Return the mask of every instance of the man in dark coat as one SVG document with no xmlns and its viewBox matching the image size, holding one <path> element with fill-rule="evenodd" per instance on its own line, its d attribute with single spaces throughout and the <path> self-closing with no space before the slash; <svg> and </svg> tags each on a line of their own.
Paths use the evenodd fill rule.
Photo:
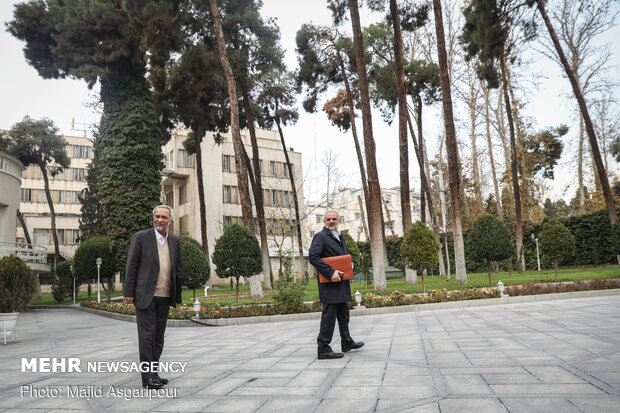
<svg viewBox="0 0 620 413">
<path fill-rule="evenodd" d="M 340 221 L 337 211 L 327 211 L 324 217 L 325 228 L 314 236 L 309 252 L 309 261 L 317 270 L 321 274 L 332 281 L 325 283 L 318 282 L 319 298 L 323 306 L 319 335 L 317 339 L 319 359 L 329 359 L 342 358 L 345 352 L 363 347 L 364 342 L 354 342 L 349 333 L 349 312 L 348 303 L 351 299 L 350 280 L 342 280 L 342 272 L 335 270 L 324 262 L 321 258 L 344 255 L 348 254 L 344 237 L 337 231 Z M 336 321 L 337 319 L 341 338 L 341 348 L 343 353 L 335 353 L 330 346 Z"/>
<path fill-rule="evenodd" d="M 172 209 L 166 205 L 159 205 L 153 209 L 154 228 L 137 232 L 133 235 L 129 248 L 125 276 L 124 299 L 125 303 L 135 305 L 136 311 L 140 362 L 151 366 L 159 361 L 163 349 L 165 332 L 169 311 L 169 307 L 181 302 L 182 270 L 181 243 L 179 239 L 168 232 L 169 225 L 172 221 Z M 159 389 L 168 383 L 168 379 L 161 378 L 156 371 L 142 372 L 142 384 L 144 388 Z"/>
</svg>

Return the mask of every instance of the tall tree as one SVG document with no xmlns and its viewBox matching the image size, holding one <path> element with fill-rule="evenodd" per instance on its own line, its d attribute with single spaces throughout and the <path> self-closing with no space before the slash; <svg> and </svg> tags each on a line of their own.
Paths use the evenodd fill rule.
<svg viewBox="0 0 620 413">
<path fill-rule="evenodd" d="M 448 158 L 449 176 L 449 181 L 453 219 L 453 230 L 455 254 L 456 276 L 456 280 L 458 284 L 466 284 L 467 280 L 464 251 L 464 244 L 460 210 L 461 206 L 460 197 L 460 170 L 458 164 L 458 152 L 454 122 L 450 84 L 450 79 L 448 73 L 448 65 L 443 24 L 442 8 L 439 0 L 433 0 L 433 5 L 435 20 L 435 24 L 442 91 L 444 129 L 446 137 L 446 149 Z"/>
<path fill-rule="evenodd" d="M 475 69 L 480 78 L 486 80 L 488 87 L 497 88 L 501 80 L 504 102 L 509 129 L 510 137 L 511 169 L 516 223 L 515 236 L 518 268 L 522 268 L 523 227 L 522 218 L 522 203 L 518 171 L 518 156 L 512 106 L 509 93 L 507 60 L 511 49 L 508 40 L 510 27 L 517 26 L 522 27 L 522 39 L 529 40 L 535 35 L 535 26 L 530 19 L 523 18 L 517 14 L 523 5 L 531 6 L 534 0 L 473 0 L 463 11 L 466 21 L 461 40 L 465 46 L 468 60 L 477 58 Z"/>
<path fill-rule="evenodd" d="M 607 181 L 607 188 L 602 188 L 610 215 L 611 223 L 615 222 L 615 207 L 612 208 L 614 202 L 609 189 L 608 181 L 598 146 L 592 147 L 592 141 L 596 135 L 588 110 L 586 102 L 587 95 L 606 88 L 607 82 L 603 80 L 603 73 L 609 60 L 611 53 L 605 46 L 595 46 L 595 41 L 600 35 L 613 26 L 619 13 L 612 0 L 593 0 L 586 3 L 576 0 L 563 0 L 552 14 L 560 24 L 559 32 L 555 31 L 543 3 L 537 0 L 537 5 L 550 34 L 551 44 L 546 44 L 547 54 L 562 66 L 570 82 L 578 102 L 580 117 L 580 128 L 578 152 L 578 183 L 579 207 L 581 212 L 585 211 L 583 157 L 584 125 L 589 140 L 595 171 L 600 183 L 604 187 L 603 180 Z"/>
<path fill-rule="evenodd" d="M 161 75 L 163 62 L 168 62 L 171 51 L 178 47 L 179 7 L 180 0 L 128 0 L 124 1 L 80 0 L 59 1 L 40 0 L 18 4 L 15 8 L 14 19 L 7 24 L 9 33 L 26 42 L 24 53 L 28 62 L 45 78 L 62 78 L 71 77 L 85 80 L 90 88 L 99 82 L 103 112 L 99 132 L 98 198 L 101 203 L 105 229 L 115 252 L 118 268 L 123 268 L 131 235 L 138 230 L 152 225 L 151 209 L 160 201 L 162 156 L 160 147 L 163 141 L 161 116 L 154 95 L 162 86 L 160 81 L 149 84 L 146 78 L 148 70 L 149 79 L 154 80 Z"/>
<path fill-rule="evenodd" d="M 373 263 L 373 273 L 375 290 L 383 291 L 387 288 L 385 271 L 386 259 L 385 236 L 383 226 L 383 216 L 381 210 L 381 192 L 376 161 L 376 148 L 372 128 L 372 117 L 371 113 L 369 89 L 362 32 L 359 13 L 358 0 L 330 0 L 329 4 L 335 23 L 339 23 L 344 20 L 347 4 L 352 24 L 360 97 L 360 103 L 362 115 L 365 156 L 367 171 L 369 199 L 367 199 L 369 213 L 368 217 L 370 234 L 371 254 Z"/>
<path fill-rule="evenodd" d="M 228 111 L 227 93 L 226 84 L 216 47 L 212 40 L 203 38 L 200 43 L 188 45 L 179 59 L 172 66 L 169 72 L 169 95 L 175 117 L 192 130 L 184 146 L 189 154 L 195 154 L 200 217 L 200 227 L 202 250 L 204 255 L 209 259 L 209 255 L 206 215 L 206 197 L 204 183 L 201 143 L 207 131 L 219 133 L 224 132 L 228 129 L 230 118 Z"/>
<path fill-rule="evenodd" d="M 49 186 L 49 175 L 54 176 L 60 173 L 70 165 L 70 159 L 65 150 L 66 140 L 58 134 L 58 129 L 50 119 L 44 118 L 39 121 L 26 116 L 22 121 L 14 124 L 9 132 L 11 139 L 9 152 L 19 159 L 24 166 L 35 165 L 39 168 L 44 181 L 45 194 L 50 211 L 52 237 L 54 245 L 54 264 L 60 260 L 59 243 L 56 228 L 56 216 Z"/>
<path fill-rule="evenodd" d="M 227 56 L 223 30 L 216 0 L 210 0 L 210 5 L 216 33 L 217 45 L 221 63 L 223 67 L 228 87 L 231 119 L 230 126 L 235 154 L 235 163 L 237 175 L 237 179 L 241 197 L 243 223 L 253 229 L 253 219 L 251 202 L 249 194 L 247 163 L 243 156 L 245 149 L 240 135 L 239 114 L 237 91 L 232 69 Z M 263 296 L 262 288 L 260 280 L 257 276 L 252 276 L 249 280 L 252 292 L 252 297 L 257 298 Z"/>
<path fill-rule="evenodd" d="M 295 218 L 294 225 L 297 238 L 297 243 L 299 252 L 300 266 L 303 272 L 304 279 L 308 281 L 309 275 L 307 265 L 303 257 L 303 247 L 301 223 L 301 216 L 299 202 L 299 192 L 301 188 L 296 185 L 295 180 L 295 175 L 293 171 L 293 166 L 290 160 L 282 128 L 282 125 L 293 124 L 298 120 L 298 112 L 292 108 L 296 101 L 296 97 L 294 87 L 294 79 L 292 73 L 278 71 L 271 73 L 271 76 L 261 79 L 261 93 L 256 103 L 264 105 L 265 114 L 268 121 L 267 126 L 271 123 L 275 123 L 280 137 L 291 187 L 294 207 Z"/>
</svg>

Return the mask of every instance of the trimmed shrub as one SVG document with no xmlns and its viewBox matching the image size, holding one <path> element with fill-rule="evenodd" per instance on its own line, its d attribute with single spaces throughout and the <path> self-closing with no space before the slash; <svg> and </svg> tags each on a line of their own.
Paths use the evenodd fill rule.
<svg viewBox="0 0 620 413">
<path fill-rule="evenodd" d="M 405 235 L 401 247 L 401 260 L 406 267 L 418 271 L 422 278 L 423 291 L 425 292 L 424 269 L 434 267 L 438 262 L 438 251 L 440 247 L 436 241 L 433 233 L 425 224 L 420 221 L 416 221 Z"/>
<path fill-rule="evenodd" d="M 555 272 L 555 281 L 557 281 L 558 267 L 558 262 L 559 258 L 569 256 L 573 254 L 575 249 L 575 243 L 574 238 L 570 231 L 559 221 L 549 221 L 544 225 L 540 235 L 540 239 L 539 244 L 541 253 L 545 256 L 549 257 L 553 259 Z"/>
<path fill-rule="evenodd" d="M 466 247 L 472 259 L 486 263 L 489 281 L 489 287 L 493 287 L 491 272 L 491 262 L 505 260 L 511 257 L 515 254 L 515 249 L 510 232 L 507 226 L 493 215 L 488 214 L 479 218 L 474 224 L 472 230 L 467 234 Z"/>
<path fill-rule="evenodd" d="M 193 300 L 196 300 L 196 289 L 204 286 L 210 278 L 209 260 L 204 256 L 202 248 L 199 243 L 190 237 L 185 236 L 181 238 L 181 244 L 183 268 L 183 285 L 188 288 L 193 290 Z"/>
<path fill-rule="evenodd" d="M 35 291 L 36 286 L 34 274 L 28 266 L 19 258 L 12 254 L 0 259 L 0 312 L 4 313 L 17 312 L 23 311 L 26 306 L 30 301 Z"/>
</svg>

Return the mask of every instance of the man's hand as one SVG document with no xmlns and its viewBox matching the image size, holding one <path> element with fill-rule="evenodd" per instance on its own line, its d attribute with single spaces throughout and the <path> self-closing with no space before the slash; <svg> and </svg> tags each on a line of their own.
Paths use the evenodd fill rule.
<svg viewBox="0 0 620 413">
<path fill-rule="evenodd" d="M 343 279 L 340 277 L 344 275 L 344 273 L 343 272 L 336 270 L 335 270 L 331 278 L 331 281 L 334 282 L 339 282 Z"/>
<path fill-rule="evenodd" d="M 133 304 L 134 298 L 135 297 L 124 297 L 123 300 L 126 304 Z"/>
</svg>

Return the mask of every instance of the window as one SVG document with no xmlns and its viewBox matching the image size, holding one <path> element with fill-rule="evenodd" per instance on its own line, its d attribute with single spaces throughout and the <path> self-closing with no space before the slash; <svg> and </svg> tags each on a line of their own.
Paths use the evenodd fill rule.
<svg viewBox="0 0 620 413">
<path fill-rule="evenodd" d="M 179 167 L 186 167 L 190 168 L 193 167 L 193 155 L 189 155 L 185 150 L 179 148 L 178 153 L 178 158 L 177 163 Z"/>
<path fill-rule="evenodd" d="M 82 145 L 73 145 L 73 157 L 78 158 L 90 158 L 91 156 L 91 147 Z"/>
<path fill-rule="evenodd" d="M 231 217 L 229 216 L 223 216 L 223 226 L 226 227 L 230 225 L 231 223 Z"/>
<path fill-rule="evenodd" d="M 65 243 L 65 229 L 57 229 L 56 231 L 57 235 L 58 243 L 64 245 Z"/>
<path fill-rule="evenodd" d="M 288 165 L 286 163 L 282 163 L 282 165 L 283 177 L 288 178 L 289 178 L 289 174 Z M 291 166 L 292 168 L 292 165 Z"/>
<path fill-rule="evenodd" d="M 283 202 L 284 206 L 289 206 L 289 192 L 287 191 L 283 191 L 283 195 L 282 193 L 283 198 Z"/>
<path fill-rule="evenodd" d="M 74 204 L 79 204 L 80 202 L 79 198 L 78 197 L 80 193 L 79 191 L 71 191 L 71 203 Z"/>
<path fill-rule="evenodd" d="M 344 223 L 345 221 L 345 216 L 343 215 L 341 215 L 340 218 L 341 223 Z"/>
<path fill-rule="evenodd" d="M 174 191 L 169 191 L 171 192 L 166 193 L 165 197 L 166 201 L 166 205 L 171 206 L 171 207 L 174 206 Z"/>
<path fill-rule="evenodd" d="M 271 198 L 270 196 L 271 204 L 272 205 L 277 205 L 277 197 L 276 192 L 275 190 L 271 190 L 270 192 Z"/>
<path fill-rule="evenodd" d="M 182 184 L 184 185 L 179 186 L 179 205 L 182 205 L 186 203 L 187 201 L 187 184 Z"/>
<path fill-rule="evenodd" d="M 60 203 L 64 203 L 66 202 L 65 191 L 63 190 L 59 190 L 58 193 L 58 202 Z"/>
<path fill-rule="evenodd" d="M 231 186 L 226 185 L 224 186 L 223 187 L 223 203 L 231 203 Z"/>
<path fill-rule="evenodd" d="M 179 218 L 180 235 L 188 235 L 189 233 L 189 217 L 190 216 L 186 215 Z"/>
<path fill-rule="evenodd" d="M 263 175 L 263 160 L 259 160 L 259 167 L 260 175 Z"/>
<path fill-rule="evenodd" d="M 85 172 L 84 168 L 71 168 L 72 170 L 72 179 L 80 181 L 81 180 L 85 180 Z"/>
<path fill-rule="evenodd" d="M 169 153 L 169 168 L 170 170 L 174 170 L 174 153 L 175 152 L 171 151 Z"/>
<path fill-rule="evenodd" d="M 72 230 L 72 244 L 76 245 L 79 244 L 81 236 L 81 230 L 77 229 L 73 229 L 75 230 Z"/>
<path fill-rule="evenodd" d="M 355 214 L 355 219 L 358 220 L 360 219 L 360 214 L 361 213 L 357 212 Z"/>
<path fill-rule="evenodd" d="M 320 223 L 322 220 L 322 216 L 319 214 L 317 214 L 315 215 L 316 219 L 316 223 Z"/>
<path fill-rule="evenodd" d="M 45 190 L 38 190 L 38 202 L 41 203 L 46 203 L 47 201 Z"/>
<path fill-rule="evenodd" d="M 37 244 L 42 245 L 46 245 L 50 244 L 50 230 L 48 229 L 35 228 L 33 232 L 34 236 L 34 243 Z"/>
<path fill-rule="evenodd" d="M 22 188 L 21 191 L 20 198 L 21 202 L 32 202 L 32 194 L 31 189 L 26 188 Z"/>
<path fill-rule="evenodd" d="M 231 170 L 230 166 L 231 156 L 229 155 L 223 155 L 222 160 L 222 170 L 225 172 L 230 172 Z"/>
<path fill-rule="evenodd" d="M 66 178 L 65 169 L 63 168 L 55 168 L 52 170 L 53 178 L 56 179 L 61 180 L 65 180 Z"/>
<path fill-rule="evenodd" d="M 272 176 L 276 176 L 276 162 L 274 161 L 270 161 L 270 175 Z"/>
</svg>

